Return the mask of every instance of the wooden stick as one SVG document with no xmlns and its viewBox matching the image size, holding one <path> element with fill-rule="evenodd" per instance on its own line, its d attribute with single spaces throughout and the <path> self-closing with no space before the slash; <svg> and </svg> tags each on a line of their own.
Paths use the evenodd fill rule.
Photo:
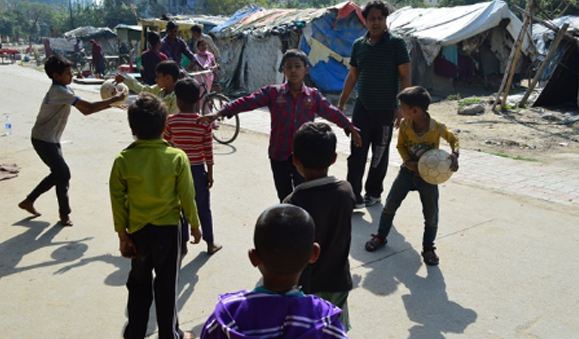
<svg viewBox="0 0 579 339">
<path fill-rule="evenodd" d="M 526 103 L 530 95 L 541 76 L 546 67 L 549 63 L 559 44 L 565 35 L 569 25 L 567 22 L 561 28 L 557 34 L 553 42 L 550 47 L 547 55 L 540 65 L 536 72 L 534 77 L 529 85 L 527 91 L 519 103 L 519 107 L 523 107 Z"/>
<path fill-rule="evenodd" d="M 541 19 L 537 17 L 525 10 L 521 8 L 516 5 L 513 5 L 513 7 L 525 15 L 529 15 L 533 20 L 546 27 L 556 32 L 557 32 L 561 29 L 560 28 L 549 22 Z M 574 41 L 578 40 L 576 36 L 568 32 L 566 34 L 565 32 L 565 37 L 570 39 Z"/>
<path fill-rule="evenodd" d="M 506 90 L 504 98 L 501 104 L 501 108 L 504 109 L 510 86 L 518 58 L 522 43 L 526 34 L 527 27 L 529 24 L 531 18 L 529 15 L 525 15 L 523 26 L 520 31 L 519 35 L 511 52 L 503 78 L 501 85 L 497 94 L 495 100 L 491 109 L 494 111 L 496 106 L 499 101 L 500 96 L 507 85 Z M 529 10 L 533 8 L 533 4 L 534 0 L 529 0 L 527 7 Z"/>
</svg>

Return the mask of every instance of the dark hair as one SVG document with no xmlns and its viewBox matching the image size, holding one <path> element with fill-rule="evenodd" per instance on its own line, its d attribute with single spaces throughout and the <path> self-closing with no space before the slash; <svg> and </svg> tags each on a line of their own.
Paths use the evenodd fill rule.
<svg viewBox="0 0 579 339">
<path fill-rule="evenodd" d="M 56 54 L 49 57 L 46 61 L 44 66 L 46 74 L 52 79 L 54 73 L 61 74 L 65 71 L 65 69 L 72 66 L 72 62 L 66 58 L 62 56 Z"/>
<path fill-rule="evenodd" d="M 266 209 L 258 218 L 254 232 L 254 246 L 261 259 L 262 263 L 267 270 L 276 275 L 290 275 L 300 273 L 308 264 L 312 254 L 315 234 L 315 226 L 312 217 L 303 209 L 294 205 L 284 204 L 279 204 Z"/>
<path fill-rule="evenodd" d="M 413 87 L 408 87 L 403 90 L 397 95 L 397 99 L 404 103 L 411 108 L 416 107 L 420 108 L 425 112 L 427 111 L 431 100 L 430 94 L 424 87 L 420 86 L 411 86 Z"/>
<path fill-rule="evenodd" d="M 200 26 L 198 25 L 193 25 L 190 30 L 193 32 L 203 33 L 202 32 L 202 30 Z"/>
<path fill-rule="evenodd" d="M 201 42 L 206 42 L 208 41 L 202 38 L 201 37 L 198 41 L 197 39 L 196 45 L 198 48 Z"/>
<path fill-rule="evenodd" d="M 150 31 L 147 36 L 149 44 L 153 47 L 155 45 L 160 41 L 160 37 L 158 33 L 151 31 Z"/>
<path fill-rule="evenodd" d="M 186 103 L 191 104 L 195 104 L 199 98 L 200 92 L 199 85 L 195 79 L 191 78 L 183 78 L 176 82 L 174 89 L 175 94 L 177 99 L 179 99 Z"/>
<path fill-rule="evenodd" d="M 323 122 L 307 122 L 298 129 L 294 136 L 293 143 L 293 153 L 296 157 L 306 169 L 326 169 L 333 163 L 335 156 L 337 138 L 328 124 Z"/>
<path fill-rule="evenodd" d="M 157 64 L 155 71 L 156 73 L 160 73 L 164 75 L 170 75 L 175 83 L 178 79 L 179 81 L 180 70 L 179 66 L 175 61 L 171 60 L 166 60 Z"/>
<path fill-rule="evenodd" d="M 390 13 L 389 9 L 383 1 L 375 0 L 377 1 L 371 1 L 367 3 L 366 4 L 362 10 L 362 15 L 364 19 L 366 19 L 370 11 L 371 10 L 375 8 L 380 10 L 385 17 L 387 17 Z"/>
<path fill-rule="evenodd" d="M 285 62 L 288 58 L 294 57 L 298 58 L 302 60 L 305 66 L 309 65 L 308 64 L 308 59 L 306 54 L 302 50 L 294 49 L 288 49 L 284 54 L 281 61 L 281 66 L 282 68 Z"/>
<path fill-rule="evenodd" d="M 165 126 L 167 114 L 167 107 L 160 99 L 152 94 L 143 91 L 138 97 L 136 101 L 131 104 L 128 109 L 128 118 L 131 129 L 138 139 L 147 140 L 157 139 L 161 137 Z"/>
<path fill-rule="evenodd" d="M 178 26 L 175 22 L 171 21 L 169 21 L 166 25 L 166 29 L 167 31 L 172 30 L 175 28 L 178 28 Z"/>
</svg>

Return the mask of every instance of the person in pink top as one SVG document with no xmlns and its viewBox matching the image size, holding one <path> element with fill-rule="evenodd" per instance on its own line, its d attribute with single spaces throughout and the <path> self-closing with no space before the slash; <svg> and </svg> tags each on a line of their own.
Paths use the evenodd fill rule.
<svg viewBox="0 0 579 339">
<path fill-rule="evenodd" d="M 176 82 L 174 90 L 177 104 L 180 112 L 168 116 L 166 123 L 163 137 L 174 147 L 182 149 L 188 156 L 194 181 L 195 197 L 204 240 L 207 244 L 207 253 L 211 255 L 220 250 L 222 246 L 214 242 L 212 216 L 210 206 L 210 197 L 209 190 L 213 184 L 213 146 L 211 125 L 207 123 L 197 123 L 197 119 L 202 116 L 193 109 L 199 98 L 200 88 L 192 78 L 185 78 Z M 186 253 L 187 238 L 183 240 L 183 253 Z M 188 226 L 185 222 L 183 226 L 186 230 Z M 189 233 L 183 231 L 183 235 Z"/>
<path fill-rule="evenodd" d="M 192 63 L 194 71 L 199 71 L 213 68 L 217 66 L 216 60 L 214 55 L 208 50 L 208 46 L 207 41 L 202 38 L 196 42 L 197 52 L 195 55 L 199 64 Z M 201 88 L 200 96 L 199 107 L 203 107 L 205 96 L 205 89 L 209 92 L 211 92 L 215 75 L 213 71 L 202 74 L 194 76 L 198 83 L 205 83 L 205 88 L 206 89 Z M 203 112 L 206 113 L 211 113 L 209 112 Z"/>
</svg>

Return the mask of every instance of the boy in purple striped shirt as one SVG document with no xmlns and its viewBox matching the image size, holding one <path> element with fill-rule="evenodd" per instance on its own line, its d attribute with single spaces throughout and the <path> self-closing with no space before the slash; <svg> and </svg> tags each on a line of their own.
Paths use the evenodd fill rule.
<svg viewBox="0 0 579 339">
<path fill-rule="evenodd" d="M 301 273 L 308 264 L 316 261 L 320 253 L 320 247 L 314 240 L 315 227 L 312 217 L 302 208 L 287 204 L 280 204 L 265 210 L 258 218 L 254 233 L 254 249 L 249 250 L 249 258 L 253 266 L 258 268 L 263 276 L 263 285 L 251 291 L 243 291 L 221 295 L 214 311 L 205 324 L 200 335 L 200 339 L 213 339 L 270 338 L 287 339 L 294 338 L 325 339 L 348 338 L 339 319 L 341 310 L 330 303 L 313 295 L 305 295 L 297 285 Z"/>
<path fill-rule="evenodd" d="M 269 156 L 277 194 L 280 202 L 293 191 L 294 187 L 305 181 L 303 177 L 297 172 L 292 160 L 292 145 L 294 133 L 305 123 L 314 120 L 316 114 L 346 130 L 346 133 L 351 133 L 355 145 L 360 147 L 362 143 L 358 131 L 348 118 L 336 107 L 329 102 L 316 88 L 306 86 L 303 80 L 309 69 L 305 52 L 295 49 L 289 49 L 282 57 L 282 66 L 287 82 L 283 84 L 266 86 L 251 95 L 240 98 L 226 105 L 218 112 L 206 115 L 199 120 L 204 121 L 213 121 L 221 116 L 231 117 L 235 114 L 252 110 L 262 107 L 268 107 L 271 114 L 271 125 L 269 151 Z"/>
</svg>

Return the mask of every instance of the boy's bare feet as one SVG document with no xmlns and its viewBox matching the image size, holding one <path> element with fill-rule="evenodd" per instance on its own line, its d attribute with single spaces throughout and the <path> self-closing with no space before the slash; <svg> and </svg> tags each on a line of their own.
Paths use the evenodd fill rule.
<svg viewBox="0 0 579 339">
<path fill-rule="evenodd" d="M 60 214 L 60 222 L 62 226 L 73 226 L 73 223 L 68 214 Z"/>
<path fill-rule="evenodd" d="M 35 216 L 40 216 L 41 214 L 34 208 L 33 203 L 27 199 L 26 199 L 21 202 L 18 205 L 19 208 L 23 209 L 32 214 Z"/>
<path fill-rule="evenodd" d="M 214 243 L 207 243 L 207 252 L 210 256 L 211 255 L 217 252 L 222 249 L 222 245 L 221 245 Z"/>
</svg>

